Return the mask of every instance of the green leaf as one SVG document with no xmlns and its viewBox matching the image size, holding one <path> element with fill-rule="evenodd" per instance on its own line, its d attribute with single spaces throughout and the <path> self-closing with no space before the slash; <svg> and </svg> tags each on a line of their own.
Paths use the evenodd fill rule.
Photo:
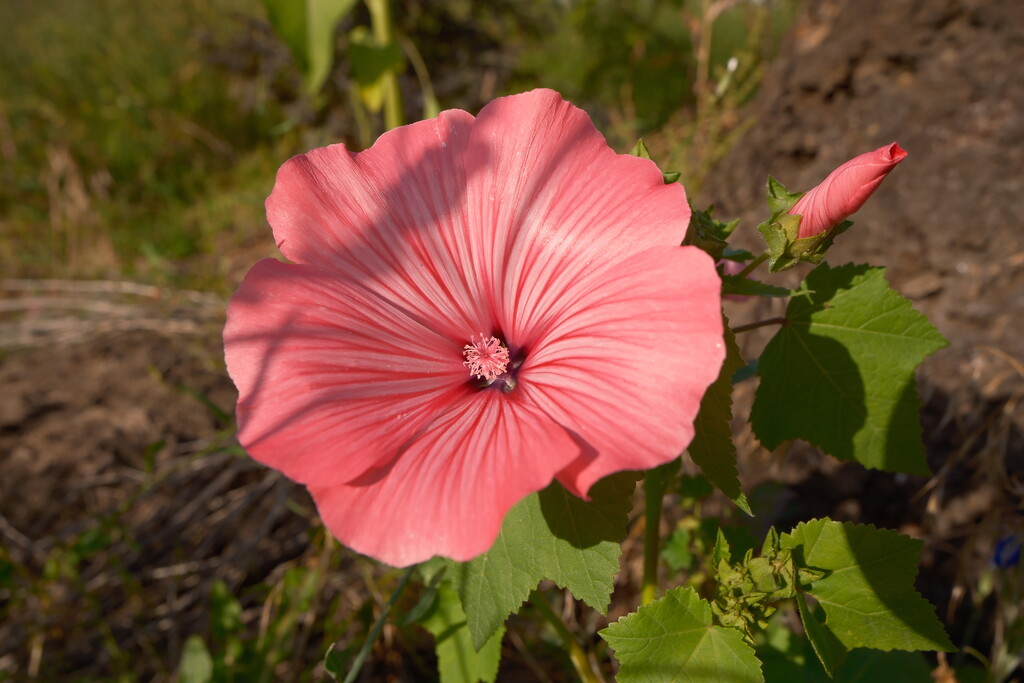
<svg viewBox="0 0 1024 683">
<path fill-rule="evenodd" d="M 768 628 L 767 641 L 757 647 L 757 654 L 762 662 L 764 676 L 767 683 L 888 683 L 923 683 L 931 681 L 931 668 L 923 655 L 917 652 L 884 651 L 860 648 L 850 652 L 843 663 L 831 677 L 823 669 L 807 639 L 790 631 L 776 618 Z"/>
<path fill-rule="evenodd" d="M 718 221 L 712 217 L 713 207 L 709 207 L 706 211 L 698 210 L 691 205 L 691 216 L 687 231 L 682 244 L 696 246 L 708 253 L 716 261 L 722 259 L 729 252 L 727 245 L 728 238 L 738 225 L 739 219 L 728 222 Z"/>
<path fill-rule="evenodd" d="M 368 109 L 373 112 L 379 112 L 384 105 L 385 89 L 385 77 L 403 67 L 405 57 L 399 45 L 395 43 L 380 44 L 371 32 L 365 27 L 360 26 L 352 30 L 349 35 L 348 55 L 351 63 L 353 76 L 357 84 L 361 98 Z"/>
<path fill-rule="evenodd" d="M 281 39 L 287 44 L 304 76 L 307 92 L 312 93 L 319 91 L 330 72 L 334 56 L 334 32 L 339 22 L 356 5 L 356 0 L 263 0 L 270 23 Z"/>
<path fill-rule="evenodd" d="M 746 277 L 741 277 L 737 275 L 723 275 L 722 295 L 781 297 L 793 296 L 794 292 L 788 289 L 772 285 Z"/>
<path fill-rule="evenodd" d="M 543 579 L 550 579 L 602 613 L 607 609 L 617 572 L 635 481 L 634 473 L 621 473 L 604 479 L 591 487 L 589 502 L 576 498 L 556 482 L 544 490 L 521 501 L 507 514 L 496 542 L 488 552 L 466 563 L 452 564 L 450 574 L 466 614 L 474 646 L 480 648 L 498 629 L 509 615 L 516 611 Z"/>
<path fill-rule="evenodd" d="M 178 683 L 209 683 L 213 676 L 213 660 L 202 638 L 197 635 L 190 635 L 186 641 L 179 667 Z"/>
<path fill-rule="evenodd" d="M 347 658 L 336 648 L 336 644 L 332 643 L 328 648 L 323 661 L 325 670 L 334 680 L 343 680 L 346 674 Z"/>
<path fill-rule="evenodd" d="M 617 680 L 621 683 L 693 682 L 698 683 L 742 683 L 763 681 L 759 662 L 753 650 L 736 630 L 712 625 L 712 611 L 709 603 L 701 599 L 691 587 L 680 587 L 670 591 L 662 598 L 611 624 L 599 633 L 614 650 L 621 666 Z"/>
<path fill-rule="evenodd" d="M 689 456 L 700 468 L 709 481 L 720 489 L 746 513 L 751 514 L 748 502 L 740 487 L 731 427 L 732 411 L 732 376 L 744 363 L 734 336 L 726 320 L 724 341 L 726 345 L 727 353 L 718 378 L 708 389 L 703 398 L 698 415 L 694 423 L 695 435 L 688 449 Z"/>
<path fill-rule="evenodd" d="M 693 554 L 690 550 L 691 542 L 691 532 L 685 528 L 676 528 L 664 545 L 661 551 L 661 557 L 673 571 L 678 572 L 691 566 L 694 558 Z"/>
<path fill-rule="evenodd" d="M 884 269 L 855 265 L 832 268 L 823 264 L 807 275 L 804 292 L 791 299 L 786 312 L 787 322 L 767 345 L 757 365 L 761 379 L 750 417 L 756 435 L 766 448 L 773 449 L 786 440 L 801 438 L 838 458 L 855 461 L 872 468 L 927 475 L 918 413 L 919 403 L 913 370 L 930 354 L 948 343 L 924 317 L 913 309 L 908 301 L 889 288 L 883 276 Z"/>
<path fill-rule="evenodd" d="M 823 658 L 828 669 L 836 662 L 834 645 L 829 638 L 817 638 L 825 629 L 848 650 L 863 647 L 885 650 L 953 650 L 952 645 L 935 614 L 934 608 L 915 590 L 914 585 L 922 542 L 889 530 L 822 519 L 800 524 L 792 532 L 781 537 L 782 548 L 792 548 L 797 566 L 826 572 L 803 590 L 817 600 L 826 616 L 824 624 L 807 622 L 808 617 L 817 622 L 806 610 L 800 610 L 819 656 L 823 645 L 830 650 Z"/>
<path fill-rule="evenodd" d="M 438 587 L 438 598 L 433 611 L 419 622 L 434 636 L 441 683 L 476 683 L 480 681 L 491 683 L 496 679 L 501 654 L 501 643 L 505 628 L 499 628 L 478 651 L 474 645 L 468 628 L 467 619 L 455 590 L 445 581 Z"/>
<path fill-rule="evenodd" d="M 800 617 L 810 644 L 813 650 L 828 676 L 834 678 L 846 658 L 848 651 L 833 633 L 820 622 L 808 605 L 804 593 L 797 591 L 796 600 Z"/>
</svg>

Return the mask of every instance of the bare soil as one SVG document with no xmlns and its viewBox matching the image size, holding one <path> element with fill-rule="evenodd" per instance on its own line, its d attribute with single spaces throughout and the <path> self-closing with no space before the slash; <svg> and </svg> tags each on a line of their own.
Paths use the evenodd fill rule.
<svg viewBox="0 0 1024 683">
<path fill-rule="evenodd" d="M 808 189 L 843 160 L 897 139 L 910 153 L 835 246 L 830 262 L 867 262 L 888 267 L 888 277 L 952 342 L 926 363 L 921 378 L 928 457 L 937 477 L 927 480 L 867 471 L 796 448 L 787 454 L 765 454 L 744 434 L 749 487 L 758 487 L 768 476 L 780 479 L 769 520 L 783 525 L 818 515 L 875 523 L 921 536 L 927 543 L 921 586 L 950 625 L 956 643 L 986 649 L 993 634 L 985 625 L 967 640 L 972 587 L 987 568 L 994 540 L 1010 530 L 1024 531 L 1024 415 L 1019 405 L 1024 392 L 1024 109 L 1024 6 L 1017 0 L 821 0 L 810 5 L 749 111 L 754 123 L 702 189 L 698 204 L 716 203 L 719 217 L 743 217 L 749 240 L 763 213 L 761 181 L 769 172 L 793 189 Z M 0 350 L 0 559 L 20 569 L 0 578 L 0 679 L 100 680 L 127 668 L 140 680 L 170 680 L 188 633 L 208 633 L 208 586 L 216 577 L 235 590 L 258 584 L 291 563 L 310 561 L 306 550 L 318 529 L 305 492 L 232 450 L 230 415 L 236 395 L 224 372 L 216 306 L 139 305 L 139 318 L 190 323 L 183 326 L 134 326 L 94 310 L 87 319 L 120 322 L 73 335 L 56 334 L 47 307 L 26 305 L 0 319 L 4 334 L 32 326 L 39 334 L 29 350 Z M 105 534 L 86 548 L 81 539 L 98 521 Z M 40 292 L 7 291 L 5 301 L 26 301 Z M 109 634 L 93 630 L 100 621 L 110 624 Z M 282 680 L 300 669 L 281 668 Z"/>
</svg>

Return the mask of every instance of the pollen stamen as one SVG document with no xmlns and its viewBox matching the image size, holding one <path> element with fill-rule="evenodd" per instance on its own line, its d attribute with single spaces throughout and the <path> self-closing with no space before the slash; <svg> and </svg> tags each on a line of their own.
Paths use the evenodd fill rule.
<svg viewBox="0 0 1024 683">
<path fill-rule="evenodd" d="M 475 377 L 488 381 L 494 381 L 505 373 L 510 360 L 508 348 L 497 338 L 480 333 L 480 339 L 471 338 L 471 343 L 464 346 L 465 365 L 469 368 L 470 374 Z"/>
</svg>

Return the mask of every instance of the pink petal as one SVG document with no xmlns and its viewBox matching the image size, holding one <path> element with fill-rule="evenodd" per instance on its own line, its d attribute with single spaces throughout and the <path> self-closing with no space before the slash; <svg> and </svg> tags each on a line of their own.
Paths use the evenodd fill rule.
<svg viewBox="0 0 1024 683">
<path fill-rule="evenodd" d="M 485 263 L 480 269 L 488 275 L 487 288 L 503 331 L 517 343 L 526 344 L 537 327 L 560 315 L 567 303 L 560 297 L 586 272 L 655 246 L 679 245 L 686 233 L 690 212 L 684 189 L 678 184 L 665 185 L 661 173 L 651 161 L 612 152 L 585 112 L 564 101 L 555 91 L 539 90 L 493 101 L 482 110 L 471 132 L 467 151 L 468 219 L 478 225 L 495 227 L 476 236 Z"/>
<path fill-rule="evenodd" d="M 504 516 L 513 505 L 527 495 L 547 486 L 556 472 L 577 456 L 580 448 L 565 431 L 544 414 L 513 395 L 490 389 L 460 399 L 391 464 L 348 485 L 309 487 L 322 518 L 332 533 L 346 546 L 394 566 L 407 566 L 440 555 L 459 561 L 466 561 L 490 548 L 499 533 Z"/>
<path fill-rule="evenodd" d="M 725 354 L 720 303 L 720 281 L 711 257 L 695 248 L 661 247 L 638 254 L 581 282 L 575 290 L 574 308 L 538 341 L 521 369 L 520 386 L 525 397 L 591 447 L 558 478 L 573 493 L 583 497 L 594 482 L 615 471 L 645 469 L 665 463 L 682 453 L 692 439 L 694 421 L 706 388 L 716 379 Z"/>
<path fill-rule="evenodd" d="M 444 111 L 438 118 L 397 128 L 382 135 L 372 147 L 356 155 L 337 144 L 294 157 L 282 166 L 267 205 L 267 214 L 282 253 L 293 262 L 322 265 L 358 282 L 444 333 L 456 336 L 479 332 L 492 323 L 479 291 L 481 283 L 473 247 L 477 240 L 465 219 L 466 189 L 466 145 L 474 118 L 464 111 Z"/>
<path fill-rule="evenodd" d="M 396 306 L 316 266 L 285 264 L 268 258 L 255 265 L 230 303 L 224 336 L 227 368 L 240 393 L 237 409 L 240 442 L 253 457 L 301 483 L 323 485 L 341 484 L 393 459 L 400 449 L 457 399 L 471 393 L 460 345 L 424 326 Z"/>
</svg>

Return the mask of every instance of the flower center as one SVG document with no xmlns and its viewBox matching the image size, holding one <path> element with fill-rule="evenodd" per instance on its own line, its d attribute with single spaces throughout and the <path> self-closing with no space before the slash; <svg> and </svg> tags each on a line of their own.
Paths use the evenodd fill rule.
<svg viewBox="0 0 1024 683">
<path fill-rule="evenodd" d="M 504 374 L 510 361 L 508 348 L 497 338 L 493 336 L 485 337 L 484 333 L 480 333 L 480 339 L 471 338 L 471 343 L 464 346 L 465 365 L 469 368 L 470 375 L 487 381 L 494 381 Z"/>
</svg>

